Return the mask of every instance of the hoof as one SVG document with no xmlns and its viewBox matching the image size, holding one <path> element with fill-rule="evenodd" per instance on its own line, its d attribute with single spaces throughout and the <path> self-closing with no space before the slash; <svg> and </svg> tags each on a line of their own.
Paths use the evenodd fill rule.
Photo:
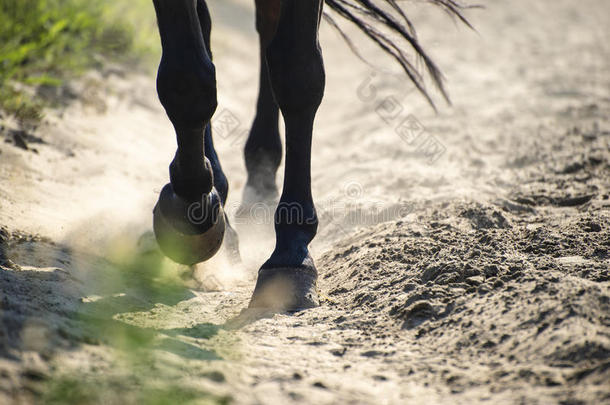
<svg viewBox="0 0 610 405">
<path fill-rule="evenodd" d="M 316 287 L 318 274 L 312 259 L 308 257 L 301 266 L 293 267 L 263 268 L 259 270 L 257 282 L 248 309 L 266 309 L 281 312 L 289 312 L 312 308 L 320 306 Z"/>
<path fill-rule="evenodd" d="M 224 237 L 225 238 L 223 243 L 226 249 L 230 263 L 234 264 L 238 264 L 242 262 L 240 253 L 239 244 L 239 238 L 237 233 L 230 224 L 225 214 L 226 229 Z"/>
<path fill-rule="evenodd" d="M 174 193 L 171 184 L 167 184 L 162 190 L 158 201 L 153 211 L 153 228 L 157 242 L 161 250 L 167 257 L 180 264 L 191 265 L 207 260 L 214 256 L 221 247 L 225 231 L 225 218 L 217 192 L 214 188 L 202 201 L 189 202 Z"/>
<path fill-rule="evenodd" d="M 273 218 L 273 213 L 278 203 L 278 194 L 277 189 L 272 188 L 261 190 L 255 188 L 247 184 L 243 190 L 242 201 L 240 206 L 234 215 L 240 222 L 247 223 L 253 222 L 255 224 L 262 221 L 264 222 L 269 220 L 269 218 Z"/>
</svg>

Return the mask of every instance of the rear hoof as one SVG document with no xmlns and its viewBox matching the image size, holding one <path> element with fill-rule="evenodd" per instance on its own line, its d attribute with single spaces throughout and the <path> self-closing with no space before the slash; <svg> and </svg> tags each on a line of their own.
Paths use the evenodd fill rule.
<svg viewBox="0 0 610 405">
<path fill-rule="evenodd" d="M 224 236 L 225 238 L 223 243 L 225 246 L 228 257 L 231 264 L 239 264 L 242 262 L 240 253 L 239 244 L 239 238 L 237 233 L 230 224 L 225 214 L 226 228 L 225 234 Z"/>
<path fill-rule="evenodd" d="M 190 202 L 175 194 L 171 184 L 167 184 L 160 193 L 159 199 L 153 211 L 153 228 L 157 242 L 162 252 L 173 261 L 187 265 L 192 265 L 209 259 L 215 255 L 221 247 L 225 231 L 225 218 L 218 194 L 214 189 L 200 201 Z"/>
<path fill-rule="evenodd" d="M 316 307 L 320 306 L 317 291 L 317 272 L 312 259 L 308 257 L 301 266 L 294 267 L 262 268 L 259 270 L 257 282 L 248 309 L 266 309 L 279 312 L 292 312 Z"/>
<path fill-rule="evenodd" d="M 278 203 L 278 193 L 276 188 L 264 188 L 266 189 L 255 188 L 247 184 L 246 185 L 243 192 L 241 204 L 235 214 L 236 219 L 241 223 L 248 223 L 252 222 L 257 223 L 273 218 L 273 213 Z"/>
</svg>

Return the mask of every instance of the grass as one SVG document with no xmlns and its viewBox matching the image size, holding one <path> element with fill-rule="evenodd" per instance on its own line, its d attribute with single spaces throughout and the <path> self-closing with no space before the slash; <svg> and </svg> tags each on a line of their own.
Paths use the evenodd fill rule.
<svg viewBox="0 0 610 405">
<path fill-rule="evenodd" d="M 0 5 L 0 110 L 21 120 L 39 120 L 42 115 L 43 102 L 35 99 L 31 90 L 39 86 L 59 86 L 68 78 L 76 76 L 88 69 L 101 67 L 106 61 L 145 60 L 158 50 L 153 6 L 149 0 L 112 0 L 101 2 L 86 0 L 1 0 Z"/>
<path fill-rule="evenodd" d="M 233 401 L 228 397 L 212 395 L 206 392 L 173 384 L 160 384 L 156 386 L 146 383 L 137 387 L 129 389 L 122 387 L 123 382 L 119 380 L 93 381 L 86 381 L 69 376 L 65 376 L 48 382 L 40 402 L 49 405 L 65 405 L 69 404 L 80 405 L 116 404 L 177 405 L 228 405 Z M 117 386 L 123 389 L 117 390 Z"/>
<path fill-rule="evenodd" d="M 211 393 L 199 380 L 214 381 L 214 366 L 209 362 L 222 359 L 216 354 L 217 347 L 222 351 L 235 351 L 227 340 L 203 346 L 200 341 L 212 339 L 220 328 L 202 326 L 171 329 L 166 329 L 166 317 L 174 313 L 170 307 L 194 296 L 185 286 L 177 266 L 166 259 L 156 250 L 133 250 L 133 241 L 116 237 L 108 247 L 105 266 L 97 264 L 89 270 L 92 278 L 82 276 L 83 286 L 95 300 L 85 298 L 70 323 L 71 327 L 64 330 L 64 336 L 72 343 L 70 350 L 83 354 L 88 353 L 88 362 L 67 364 L 52 359 L 51 372 L 32 387 L 38 403 L 92 405 L 102 404 L 193 405 L 224 405 L 232 402 L 231 396 Z M 77 350 L 79 344 L 85 344 L 95 347 L 95 352 Z M 166 315 L 162 315 L 163 308 L 168 308 Z M 221 382 L 225 375 L 220 374 Z"/>
</svg>

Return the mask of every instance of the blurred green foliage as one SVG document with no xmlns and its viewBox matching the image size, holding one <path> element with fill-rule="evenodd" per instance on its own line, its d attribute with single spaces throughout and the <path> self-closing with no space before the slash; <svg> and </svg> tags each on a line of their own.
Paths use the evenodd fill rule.
<svg viewBox="0 0 610 405">
<path fill-rule="evenodd" d="M 44 394 L 41 402 L 48 405 L 73 405 L 117 404 L 176 405 L 227 405 L 232 402 L 230 398 L 221 396 L 215 396 L 203 391 L 171 385 L 160 387 L 145 386 L 134 389 L 117 390 L 117 386 L 121 386 L 122 382 L 117 380 L 113 381 L 85 381 L 69 377 L 65 377 L 53 381 L 49 384 L 48 389 Z"/>
<path fill-rule="evenodd" d="M 224 375 L 211 363 L 222 359 L 215 351 L 231 352 L 235 350 L 227 340 L 216 343 L 209 342 L 220 331 L 220 326 L 206 323 L 180 328 L 167 328 L 168 319 L 176 315 L 175 306 L 196 296 L 184 284 L 182 270 L 190 274 L 190 269 L 172 263 L 152 244 L 154 236 L 150 233 L 140 237 L 146 241 L 137 247 L 128 238 L 116 237 L 108 244 L 103 261 L 92 263 L 90 269 L 82 264 L 81 287 L 89 294 L 74 313 L 69 328 L 64 329 L 63 334 L 72 344 L 98 346 L 99 354 L 88 359 L 91 363 L 73 368 L 59 360 L 54 361 L 54 371 L 45 377 L 35 389 L 40 404 L 70 404 L 95 405 L 99 404 L 152 405 L 224 405 L 232 402 L 231 396 L 215 394 L 201 386 L 193 376 L 210 381 L 224 381 Z"/>
<path fill-rule="evenodd" d="M 58 87 L 67 76 L 77 74 L 88 68 L 99 67 L 107 60 L 139 60 L 154 52 L 157 46 L 154 11 L 150 0 L 132 0 L 128 1 L 112 0 L 101 2 L 86 0 L 1 0 L 0 5 L 0 109 L 17 116 L 35 117 L 41 106 L 23 93 L 22 88 L 42 85 Z"/>
</svg>

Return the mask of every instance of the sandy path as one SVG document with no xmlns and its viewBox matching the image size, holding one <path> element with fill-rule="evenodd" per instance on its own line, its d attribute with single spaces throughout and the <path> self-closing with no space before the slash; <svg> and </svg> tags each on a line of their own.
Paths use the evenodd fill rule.
<svg viewBox="0 0 610 405">
<path fill-rule="evenodd" d="M 247 304 L 257 268 L 272 250 L 271 208 L 257 212 L 258 225 L 238 224 L 244 264 L 231 266 L 221 256 L 195 270 L 196 281 L 181 282 L 185 270 L 158 259 L 154 252 L 134 256 L 136 238 L 150 228 L 150 211 L 167 176 L 167 165 L 174 148 L 171 128 L 156 99 L 152 80 L 113 69 L 72 84 L 80 99 L 60 114 L 51 112 L 47 123 L 26 140 L 37 153 L 0 143 L 0 224 L 7 227 L 1 258 L 0 402 L 166 402 L 184 401 L 254 403 L 523 403 L 599 404 L 610 400 L 610 283 L 608 250 L 610 246 L 610 62 L 608 5 L 603 1 L 487 1 L 487 10 L 470 13 L 478 35 L 421 6 L 413 6 L 422 38 L 445 71 L 454 108 L 443 107 L 436 116 L 373 48 L 363 44 L 363 51 L 384 73 L 362 64 L 327 26 L 321 35 L 328 72 L 326 97 L 318 115 L 313 158 L 314 197 L 323 223 L 312 249 L 321 273 L 322 307 L 294 315 L 277 315 L 231 330 L 222 326 Z M 213 41 L 219 80 L 219 115 L 230 116 L 238 124 L 217 130 L 216 143 L 231 184 L 228 212 L 236 210 L 245 178 L 241 149 L 255 106 L 257 49 L 249 2 L 211 2 L 216 24 Z M 12 138 L 9 121 L 2 135 Z"/>
</svg>

